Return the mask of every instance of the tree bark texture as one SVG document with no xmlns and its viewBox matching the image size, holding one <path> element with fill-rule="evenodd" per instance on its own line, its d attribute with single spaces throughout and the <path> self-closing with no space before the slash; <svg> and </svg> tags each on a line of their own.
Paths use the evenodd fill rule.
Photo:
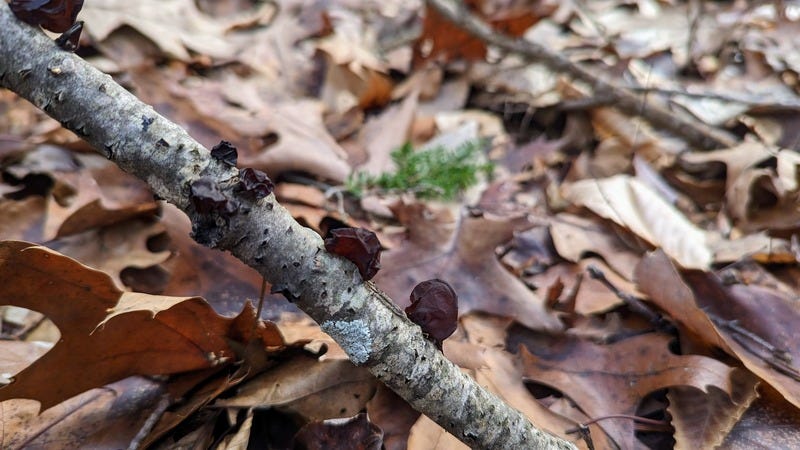
<svg viewBox="0 0 800 450">
<path fill-rule="evenodd" d="M 0 85 L 18 93 L 81 137 L 126 171 L 146 181 L 157 196 L 179 207 L 192 219 L 194 239 L 205 245 L 229 252 L 262 274 L 274 286 L 279 286 L 345 350 L 354 364 L 366 366 L 382 382 L 466 444 L 478 448 L 575 448 L 572 444 L 533 427 L 524 416 L 479 386 L 423 337 L 421 330 L 394 307 L 392 301 L 371 283 L 362 281 L 354 264 L 326 252 L 321 238 L 313 231 L 298 224 L 271 194 L 255 201 L 238 190 L 239 171 L 211 158 L 209 151 L 190 137 L 184 130 L 154 111 L 112 80 L 72 53 L 61 50 L 42 32 L 17 20 L 4 1 L 0 9 Z M 198 211 L 190 197 L 190 186 L 201 177 L 215 185 L 220 194 L 238 206 L 234 211 Z"/>
</svg>

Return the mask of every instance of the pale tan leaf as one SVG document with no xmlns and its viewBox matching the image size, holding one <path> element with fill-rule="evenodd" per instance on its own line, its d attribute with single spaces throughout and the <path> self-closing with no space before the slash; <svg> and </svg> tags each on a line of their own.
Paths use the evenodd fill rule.
<svg viewBox="0 0 800 450">
<path fill-rule="evenodd" d="M 665 253 L 687 268 L 707 268 L 712 260 L 712 253 L 708 247 L 706 233 L 694 225 L 679 211 L 641 182 L 625 174 L 598 180 L 591 179 L 575 182 L 562 187 L 564 197 L 576 205 L 584 206 L 600 216 L 609 219 L 626 228 L 654 246 L 661 247 Z"/>
</svg>

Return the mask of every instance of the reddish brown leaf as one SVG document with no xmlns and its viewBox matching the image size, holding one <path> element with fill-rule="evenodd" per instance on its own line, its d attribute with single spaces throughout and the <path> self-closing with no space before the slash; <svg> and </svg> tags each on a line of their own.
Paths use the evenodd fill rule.
<svg viewBox="0 0 800 450">
<path fill-rule="evenodd" d="M 40 25 L 44 28 L 53 32 L 62 33 L 68 30 L 75 22 L 77 16 L 83 5 L 83 0 L 12 0 L 9 5 L 14 14 L 21 20 L 31 25 Z"/>
<path fill-rule="evenodd" d="M 433 8 L 428 6 L 425 11 L 425 16 L 422 34 L 415 44 L 414 51 L 415 65 L 441 55 L 446 61 L 462 58 L 471 61 L 484 59 L 486 54 L 486 44 L 466 31 L 460 26 L 444 18 Z M 507 9 L 493 13 L 491 17 L 485 17 L 495 30 L 516 37 L 521 36 L 528 28 L 553 11 L 553 5 L 537 5 L 537 8 L 521 7 Z M 465 6 L 480 14 L 481 7 L 485 2 L 481 0 L 472 0 L 465 2 Z M 427 45 L 432 47 L 427 51 L 423 53 L 423 47 Z"/>
<path fill-rule="evenodd" d="M 404 310 L 411 321 L 420 326 L 422 330 L 437 346 L 441 350 L 443 341 L 457 329 L 458 309 L 458 301 L 456 293 L 449 284 L 442 280 L 433 279 L 419 283 L 413 290 L 410 297 L 411 305 Z"/>
<path fill-rule="evenodd" d="M 340 228 L 331 230 L 331 236 L 325 239 L 325 247 L 328 252 L 344 257 L 356 265 L 363 280 L 367 281 L 373 278 L 377 273 L 380 268 L 381 245 L 376 235 L 372 231 L 362 228 Z"/>
<path fill-rule="evenodd" d="M 237 357 L 230 343 L 250 341 L 254 311 L 250 306 L 238 317 L 230 319 L 218 316 L 202 298 L 163 297 L 121 292 L 104 273 L 90 269 L 69 258 L 42 247 L 22 242 L 6 241 L 0 244 L 0 271 L 3 279 L 12 279 L 16 282 L 0 284 L 0 303 L 18 306 L 43 312 L 58 326 L 62 337 L 55 347 L 16 376 L 14 382 L 0 389 L 0 401 L 12 398 L 29 398 L 39 400 L 44 410 L 79 393 L 136 374 L 144 375 L 167 374 L 220 366 Z M 279 346 L 284 342 L 273 325 L 270 329 L 258 328 L 258 336 L 264 345 Z"/>
</svg>

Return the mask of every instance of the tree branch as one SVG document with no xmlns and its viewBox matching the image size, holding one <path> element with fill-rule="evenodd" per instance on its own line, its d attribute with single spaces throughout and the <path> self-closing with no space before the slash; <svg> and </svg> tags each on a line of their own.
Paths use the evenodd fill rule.
<svg viewBox="0 0 800 450">
<path fill-rule="evenodd" d="M 615 84 L 607 76 L 595 69 L 590 70 L 557 53 L 552 52 L 540 44 L 522 39 L 515 39 L 492 30 L 488 24 L 466 10 L 462 2 L 450 0 L 426 0 L 432 6 L 447 19 L 457 24 L 469 33 L 485 42 L 507 51 L 544 64 L 554 71 L 563 73 L 591 85 L 596 95 L 612 101 L 614 106 L 630 115 L 643 117 L 656 127 L 668 131 L 695 146 L 707 149 L 723 147 L 732 147 L 738 144 L 738 140 L 729 133 L 695 121 L 690 121 L 641 95 L 637 94 Z"/>
<path fill-rule="evenodd" d="M 344 349 L 355 364 L 366 366 L 373 374 L 412 405 L 470 446 L 481 448 L 575 448 L 569 443 L 537 429 L 522 415 L 485 390 L 441 354 L 404 315 L 396 313 L 389 298 L 369 282 L 363 283 L 353 263 L 327 253 L 318 234 L 298 224 L 272 195 L 255 200 L 236 189 L 240 172 L 210 158 L 210 153 L 180 128 L 131 95 L 112 80 L 73 54 L 61 50 L 40 31 L 17 20 L 4 2 L 0 12 L 0 85 L 18 93 L 80 136 L 126 171 L 148 182 L 155 194 L 183 210 L 192 220 L 194 238 L 204 245 L 228 251 L 259 272 L 273 285 L 280 286 Z M 198 212 L 190 198 L 190 186 L 200 178 L 213 183 L 234 207 L 232 212 Z"/>
</svg>

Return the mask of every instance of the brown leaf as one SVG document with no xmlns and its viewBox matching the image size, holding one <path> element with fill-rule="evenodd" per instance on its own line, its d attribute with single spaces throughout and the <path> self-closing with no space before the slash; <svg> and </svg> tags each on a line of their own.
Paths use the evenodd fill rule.
<svg viewBox="0 0 800 450">
<path fill-rule="evenodd" d="M 318 361 L 317 358 L 301 355 L 252 379 L 240 386 L 237 393 L 232 398 L 217 400 L 216 405 L 239 408 L 271 407 L 315 420 L 320 420 L 336 417 L 348 417 L 361 411 L 374 394 L 377 386 L 377 381 L 366 369 L 354 366 L 349 360 L 334 360 Z"/>
<path fill-rule="evenodd" d="M 711 262 L 711 252 L 708 247 L 706 234 L 692 223 L 681 213 L 651 189 L 636 179 L 625 175 L 620 175 L 599 180 L 584 180 L 563 186 L 564 196 L 573 203 L 587 208 L 599 215 L 627 228 L 636 235 L 653 245 L 663 248 L 665 253 L 687 268 L 707 268 Z"/>
<path fill-rule="evenodd" d="M 409 306 L 405 299 L 418 282 L 432 278 L 446 279 L 459 295 L 459 310 L 462 315 L 474 310 L 480 310 L 503 316 L 514 317 L 533 328 L 560 329 L 562 325 L 552 312 L 546 311 L 542 300 L 532 293 L 520 280 L 504 269 L 494 254 L 495 248 L 511 239 L 515 229 L 526 228 L 526 220 L 518 218 L 484 216 L 479 218 L 463 216 L 457 221 L 452 219 L 446 211 L 437 213 L 427 210 L 423 204 L 397 205 L 395 211 L 400 221 L 408 227 L 408 239 L 398 248 L 385 252 L 382 258 L 383 268 L 375 279 L 376 283 L 403 307 Z"/>
<path fill-rule="evenodd" d="M 717 448 L 757 397 L 753 377 L 748 373 L 737 371 L 732 374 L 731 381 L 734 386 L 732 392 L 733 398 L 726 393 L 714 387 L 709 387 L 706 395 L 692 387 L 678 386 L 670 388 L 667 397 L 670 403 L 668 410 L 671 417 L 671 423 L 675 430 L 676 449 Z"/>
<path fill-rule="evenodd" d="M 143 294 L 124 293 L 118 290 L 107 275 L 81 265 L 75 261 L 45 248 L 22 242 L 6 241 L 0 244 L 0 271 L 5 279 L 14 279 L 16 283 L 5 283 L 0 288 L 0 302 L 39 311 L 48 316 L 60 328 L 62 339 L 53 349 L 17 375 L 13 383 L 0 389 L 0 399 L 27 398 L 39 400 L 44 410 L 79 393 L 133 375 L 167 374 L 220 366 L 235 359 L 236 354 L 229 342 L 247 342 L 253 321 L 253 308 L 248 308 L 236 319 L 219 317 L 208 304 L 199 298 L 156 297 Z M 283 341 L 276 329 L 262 329 L 258 332 L 265 345 L 281 345 Z"/>
<path fill-rule="evenodd" d="M 150 223 L 138 220 L 132 220 L 99 229 L 94 229 L 81 233 L 59 239 L 48 243 L 48 247 L 112 277 L 117 287 L 123 290 L 124 284 L 121 278 L 121 273 L 128 268 L 145 269 L 164 262 L 171 256 L 169 251 L 151 251 L 148 247 L 149 240 L 165 232 L 164 226 L 159 223 Z"/>
<path fill-rule="evenodd" d="M 800 313 L 794 300 L 776 290 L 755 286 L 735 285 L 725 287 L 715 275 L 698 271 L 688 271 L 681 276 L 663 253 L 658 252 L 643 259 L 636 273 L 637 284 L 643 292 L 650 296 L 651 301 L 669 314 L 681 327 L 686 339 L 701 345 L 719 348 L 740 360 L 744 366 L 779 391 L 787 400 L 796 405 L 800 405 L 800 388 L 797 382 L 800 369 L 796 368 L 794 361 L 800 360 L 800 340 L 798 336 Z M 750 336 L 755 336 L 775 347 L 776 352 L 772 353 L 757 345 Z M 744 330 L 751 335 L 744 335 L 735 329 Z M 736 327 L 724 326 L 735 321 Z M 782 359 L 788 357 L 789 362 L 780 363 Z"/>
<path fill-rule="evenodd" d="M 741 385 L 732 381 L 736 370 L 714 359 L 696 355 L 675 356 L 668 348 L 670 338 L 662 335 L 642 335 L 604 346 L 566 336 L 550 336 L 529 334 L 520 348 L 520 355 L 524 368 L 524 376 L 531 380 L 561 391 L 565 396 L 569 396 L 588 416 L 594 418 L 617 414 L 635 415 L 639 402 L 647 395 L 658 390 L 674 386 L 692 386 L 706 393 L 713 386 L 730 396 Z M 605 420 L 598 424 L 623 448 L 634 448 L 635 441 L 633 423 L 627 420 Z M 749 388 L 753 393 L 755 381 L 750 379 Z"/>
<path fill-rule="evenodd" d="M 62 450 L 82 448 L 127 448 L 154 409 L 163 391 L 160 383 L 141 377 L 130 377 L 101 388 L 90 390 L 65 401 L 59 407 L 40 412 L 39 402 L 27 399 L 13 399 L 0 402 L 0 421 L 3 425 L 3 431 L 0 435 L 0 449 L 43 449 Z"/>
<path fill-rule="evenodd" d="M 486 53 L 486 44 L 481 40 L 464 31 L 461 26 L 450 21 L 441 16 L 435 8 L 427 6 L 425 12 L 425 18 L 423 24 L 423 32 L 416 42 L 414 49 L 414 65 L 418 66 L 423 62 L 440 56 L 447 61 L 458 59 L 464 59 L 469 61 L 484 60 Z M 519 37 L 531 26 L 540 20 L 540 18 L 553 12 L 554 6 L 537 2 L 536 9 L 519 5 L 493 12 L 490 17 L 483 16 L 492 26 L 495 31 L 515 37 Z M 483 8 L 488 2 L 477 0 L 465 1 L 463 7 L 467 7 L 481 14 Z"/>
<path fill-rule="evenodd" d="M 523 368 L 518 358 L 505 350 L 506 332 L 509 320 L 480 314 L 471 314 L 461 318 L 463 334 L 459 331 L 456 335 L 446 341 L 444 346 L 447 357 L 462 366 L 468 373 L 472 374 L 478 383 L 499 396 L 511 406 L 521 412 L 536 426 L 575 443 L 580 448 L 585 448 L 578 435 L 565 433 L 568 429 L 573 428 L 580 422 L 586 421 L 587 417 L 575 407 L 566 413 L 554 410 L 538 401 L 525 386 Z M 611 448 L 611 443 L 596 423 L 590 427 L 596 448 Z"/>
</svg>

